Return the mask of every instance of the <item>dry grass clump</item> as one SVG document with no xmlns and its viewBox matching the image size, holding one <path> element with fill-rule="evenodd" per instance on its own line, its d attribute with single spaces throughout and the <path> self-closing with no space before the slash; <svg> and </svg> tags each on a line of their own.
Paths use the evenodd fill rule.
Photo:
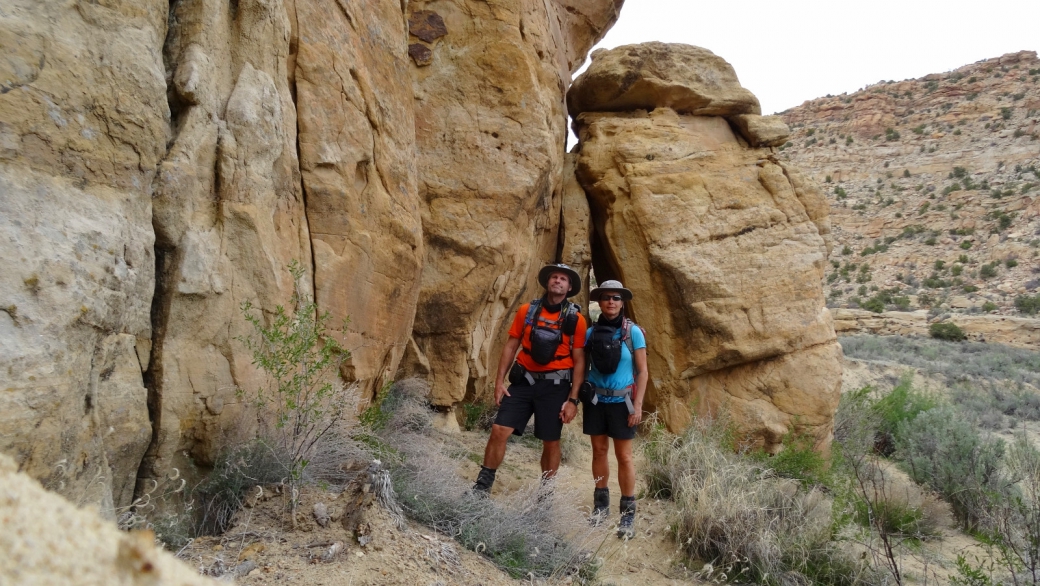
<svg viewBox="0 0 1040 586">
<path fill-rule="evenodd" d="M 401 506 L 408 516 L 454 538 L 465 547 L 485 555 L 514 577 L 534 576 L 539 577 L 576 573 L 583 574 L 590 572 L 591 555 L 586 547 L 594 536 L 580 510 L 569 504 L 580 499 L 553 481 L 532 483 L 503 499 L 490 499 L 471 493 L 471 482 L 457 476 L 458 462 L 448 456 L 450 449 L 434 434 L 430 425 L 432 414 L 427 404 L 425 383 L 413 380 L 394 384 L 378 404 L 381 414 L 368 417 L 381 423 L 376 434 L 388 457 L 391 478 Z"/>
<path fill-rule="evenodd" d="M 818 487 L 803 488 L 798 481 L 778 477 L 771 469 L 731 450 L 733 443 L 724 426 L 709 420 L 696 420 L 682 436 L 673 436 L 658 427 L 643 445 L 651 496 L 668 496 L 676 503 L 679 513 L 674 525 L 676 540 L 689 558 L 708 561 L 707 571 L 715 578 L 725 574 L 723 579 L 771 584 L 805 584 L 816 582 L 839 584 L 862 583 L 872 572 L 832 542 L 832 502 Z"/>
</svg>

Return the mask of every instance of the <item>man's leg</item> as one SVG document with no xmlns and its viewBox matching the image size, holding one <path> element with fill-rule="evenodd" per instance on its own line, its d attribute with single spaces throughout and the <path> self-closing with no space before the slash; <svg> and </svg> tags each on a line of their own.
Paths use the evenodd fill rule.
<svg viewBox="0 0 1040 586">
<path fill-rule="evenodd" d="M 483 466 L 490 469 L 497 469 L 501 464 L 504 459 L 508 439 L 513 432 L 513 428 L 495 424 L 493 424 L 491 431 L 485 450 L 483 462 Z"/>
<path fill-rule="evenodd" d="M 541 458 L 542 479 L 549 479 L 554 477 L 559 467 L 561 459 L 560 440 L 553 441 L 543 441 L 543 450 Z"/>
</svg>

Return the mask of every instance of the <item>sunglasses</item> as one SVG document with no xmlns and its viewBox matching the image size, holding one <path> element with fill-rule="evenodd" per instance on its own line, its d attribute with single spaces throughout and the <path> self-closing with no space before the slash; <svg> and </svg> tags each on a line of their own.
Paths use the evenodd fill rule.
<svg viewBox="0 0 1040 586">
<path fill-rule="evenodd" d="M 600 297 L 600 301 L 622 301 L 623 297 L 620 295 L 604 295 Z"/>
</svg>

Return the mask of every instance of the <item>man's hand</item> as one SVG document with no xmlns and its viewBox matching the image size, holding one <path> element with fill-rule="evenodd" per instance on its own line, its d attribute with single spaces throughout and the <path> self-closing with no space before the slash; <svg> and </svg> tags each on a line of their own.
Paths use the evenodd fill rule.
<svg viewBox="0 0 1040 586">
<path fill-rule="evenodd" d="M 495 400 L 496 406 L 500 406 L 502 400 L 504 396 L 511 396 L 507 389 L 507 387 L 504 382 L 497 382 L 495 389 Z"/>
<path fill-rule="evenodd" d="M 570 423 L 576 416 L 577 412 L 577 406 L 567 400 L 561 408 L 560 414 L 559 416 L 564 424 Z"/>
</svg>

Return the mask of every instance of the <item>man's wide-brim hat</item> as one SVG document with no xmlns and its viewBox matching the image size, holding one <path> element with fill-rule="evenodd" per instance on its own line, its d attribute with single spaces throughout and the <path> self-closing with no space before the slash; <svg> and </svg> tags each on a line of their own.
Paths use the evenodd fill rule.
<svg viewBox="0 0 1040 586">
<path fill-rule="evenodd" d="M 552 264 L 546 265 L 540 269 L 538 276 L 538 282 L 543 288 L 547 288 L 548 279 L 552 273 L 560 272 L 565 274 L 569 277 L 570 288 L 567 297 L 570 297 L 580 292 L 581 288 L 581 279 L 578 273 L 568 265 L 562 264 Z"/>
<path fill-rule="evenodd" d="M 609 292 L 617 292 L 621 294 L 623 300 L 626 301 L 633 299 L 633 295 L 631 291 L 623 286 L 621 282 L 616 280 L 607 280 L 602 283 L 591 291 L 589 299 L 592 301 L 599 301 L 601 294 Z"/>
</svg>

